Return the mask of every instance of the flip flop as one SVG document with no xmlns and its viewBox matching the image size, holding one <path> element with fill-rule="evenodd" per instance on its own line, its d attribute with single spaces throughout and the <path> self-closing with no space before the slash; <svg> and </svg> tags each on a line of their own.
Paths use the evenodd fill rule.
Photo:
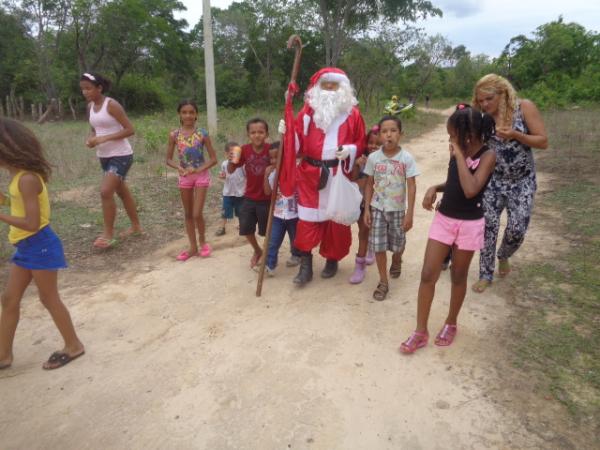
<svg viewBox="0 0 600 450">
<path fill-rule="evenodd" d="M 508 259 L 499 259 L 499 261 L 498 272 L 500 277 L 506 277 L 511 271 L 511 269 L 510 264 Z"/>
<path fill-rule="evenodd" d="M 97 237 L 93 244 L 94 247 L 100 249 L 108 249 L 116 246 L 118 242 L 116 238 L 109 239 L 102 236 L 98 236 L 100 237 Z"/>
<path fill-rule="evenodd" d="M 486 279 L 481 279 L 472 285 L 472 290 L 477 293 L 483 293 L 492 283 L 492 282 Z"/>
<path fill-rule="evenodd" d="M 85 354 L 85 351 L 82 351 L 79 355 L 71 356 L 64 352 L 56 351 L 51 355 L 46 363 L 44 363 L 43 368 L 45 370 L 53 370 L 64 366 L 70 362 L 76 359 Z M 47 364 L 50 365 L 52 366 L 47 366 Z"/>
<path fill-rule="evenodd" d="M 128 230 L 124 230 L 119 233 L 119 238 L 122 239 L 126 239 L 132 237 L 140 237 L 144 235 L 144 231 L 142 230 L 138 230 L 126 229 Z"/>
</svg>

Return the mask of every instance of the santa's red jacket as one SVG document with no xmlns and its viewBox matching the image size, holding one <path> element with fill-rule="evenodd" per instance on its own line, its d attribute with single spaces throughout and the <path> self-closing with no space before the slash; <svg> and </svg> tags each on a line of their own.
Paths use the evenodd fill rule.
<svg viewBox="0 0 600 450">
<path fill-rule="evenodd" d="M 352 169 L 356 157 L 360 156 L 364 150 L 365 140 L 365 127 L 363 118 L 358 108 L 354 106 L 349 113 L 345 113 L 336 118 L 325 133 L 315 125 L 313 118 L 314 111 L 306 103 L 297 116 L 295 126 L 297 142 L 296 149 L 301 155 L 316 160 L 335 160 L 335 154 L 340 145 L 352 145 L 350 157 L 343 163 L 349 173 Z M 318 187 L 321 169 L 302 159 L 297 169 L 298 212 L 300 220 L 311 222 L 322 222 L 328 220 L 325 213 L 329 196 L 332 178 L 338 168 L 330 168 L 330 175 L 326 187 L 319 191 Z"/>
</svg>

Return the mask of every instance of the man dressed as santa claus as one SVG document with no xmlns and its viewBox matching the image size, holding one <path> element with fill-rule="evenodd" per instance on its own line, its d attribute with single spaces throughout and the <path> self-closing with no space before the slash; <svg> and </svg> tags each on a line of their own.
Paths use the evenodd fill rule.
<svg viewBox="0 0 600 450">
<path fill-rule="evenodd" d="M 329 221 L 325 212 L 329 199 L 332 177 L 336 173 L 339 160 L 343 160 L 344 173 L 349 174 L 356 158 L 362 153 L 365 139 L 365 128 L 364 121 L 357 106 L 358 102 L 347 75 L 342 70 L 335 68 L 324 68 L 313 75 L 305 95 L 305 103 L 295 120 L 296 142 L 296 150 L 302 158 L 297 168 L 296 175 L 299 219 L 294 245 L 302 253 L 299 271 L 293 282 L 298 285 L 303 285 L 312 280 L 312 249 L 320 244 L 319 252 L 327 261 L 321 274 L 322 278 L 331 278 L 336 274 L 339 261 L 349 253 L 351 242 L 351 227 Z M 282 120 L 279 131 L 285 134 L 285 124 Z"/>
</svg>

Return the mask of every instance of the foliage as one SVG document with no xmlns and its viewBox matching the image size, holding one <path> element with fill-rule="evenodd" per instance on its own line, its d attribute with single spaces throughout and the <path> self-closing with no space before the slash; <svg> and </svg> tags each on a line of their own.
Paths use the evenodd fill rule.
<svg viewBox="0 0 600 450">
<path fill-rule="evenodd" d="M 530 97 L 542 107 L 600 101 L 600 37 L 575 23 L 564 23 L 562 19 L 539 26 L 531 37 L 520 35 L 511 39 L 502 55 L 493 62 L 485 55 L 473 55 L 462 45 L 455 46 L 442 35 L 428 36 L 409 24 L 416 19 L 442 13 L 427 0 L 355 0 L 343 2 L 339 0 L 243 0 L 234 2 L 226 9 L 212 8 L 217 98 L 219 107 L 281 106 L 288 82 L 294 54 L 284 46 L 291 33 L 299 34 L 305 44 L 298 80 L 301 87 L 307 86 L 310 76 L 325 63 L 339 66 L 347 71 L 364 107 L 381 109 L 381 101 L 397 94 L 403 99 L 422 100 L 424 96 L 469 99 L 473 85 L 482 75 L 494 71 L 507 76 L 524 95 Z M 111 94 L 133 111 L 158 110 L 182 97 L 195 98 L 201 106 L 205 101 L 203 36 L 202 21 L 188 29 L 187 21 L 176 19 L 174 14 L 185 9 L 179 0 L 6 0 L 0 8 L 0 98 L 22 96 L 26 102 L 44 102 L 56 98 L 74 105 L 81 115 L 85 109 L 77 84 L 82 71 L 97 71 L 111 78 L 115 88 Z"/>
<path fill-rule="evenodd" d="M 558 106 L 576 103 L 600 101 L 600 78 L 598 74 L 600 67 L 600 34 L 589 31 L 577 23 L 565 23 L 560 16 L 557 21 L 550 22 L 537 28 L 532 39 L 520 35 L 511 40 L 496 63 L 498 71 L 509 78 L 515 85 L 543 107 Z"/>
</svg>

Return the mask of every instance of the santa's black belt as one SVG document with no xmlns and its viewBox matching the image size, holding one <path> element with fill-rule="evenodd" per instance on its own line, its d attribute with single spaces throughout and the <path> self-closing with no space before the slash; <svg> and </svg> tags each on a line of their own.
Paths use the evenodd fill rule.
<svg viewBox="0 0 600 450">
<path fill-rule="evenodd" d="M 308 162 L 310 165 L 321 168 L 320 178 L 319 179 L 318 190 L 322 190 L 326 186 L 329 175 L 329 169 L 337 166 L 339 162 L 339 159 L 323 160 L 319 160 L 315 159 L 305 156 L 304 160 Z"/>
</svg>

